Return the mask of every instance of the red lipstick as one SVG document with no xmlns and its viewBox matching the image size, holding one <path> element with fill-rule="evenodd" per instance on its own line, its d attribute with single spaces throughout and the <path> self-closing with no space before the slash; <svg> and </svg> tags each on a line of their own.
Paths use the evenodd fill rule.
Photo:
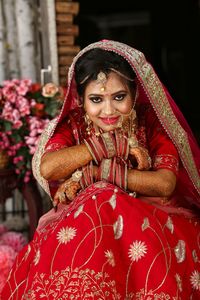
<svg viewBox="0 0 200 300">
<path fill-rule="evenodd" d="M 108 118 L 110 117 L 102 118 L 103 117 L 100 118 L 103 123 L 107 125 L 113 125 L 117 123 L 119 119 L 119 116 L 115 117 L 112 117 Z"/>
</svg>

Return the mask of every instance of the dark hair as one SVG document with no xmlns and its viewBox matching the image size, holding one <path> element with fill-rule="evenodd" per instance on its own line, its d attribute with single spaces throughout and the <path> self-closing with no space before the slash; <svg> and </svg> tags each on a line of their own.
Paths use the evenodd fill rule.
<svg viewBox="0 0 200 300">
<path fill-rule="evenodd" d="M 110 69 L 114 69 L 132 80 L 135 78 L 135 74 L 133 70 L 127 61 L 123 57 L 112 51 L 108 51 L 98 48 L 87 51 L 78 60 L 75 66 L 75 79 L 77 84 L 77 88 L 79 95 L 83 95 L 83 94 L 88 83 L 93 80 L 96 80 L 98 75 L 100 71 L 104 72 L 105 74 L 109 74 L 112 70 Z M 128 86 L 131 91 L 135 88 L 135 82 L 131 81 L 125 79 Z"/>
</svg>

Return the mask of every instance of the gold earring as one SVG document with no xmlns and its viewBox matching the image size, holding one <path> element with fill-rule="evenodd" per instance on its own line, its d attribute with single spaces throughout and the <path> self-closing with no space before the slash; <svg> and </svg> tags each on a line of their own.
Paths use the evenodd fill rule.
<svg viewBox="0 0 200 300">
<path fill-rule="evenodd" d="M 87 126 L 86 130 L 88 135 L 90 135 L 92 130 L 93 124 L 93 123 L 90 119 L 87 113 L 86 112 L 84 116 L 85 122 L 87 125 Z"/>
</svg>

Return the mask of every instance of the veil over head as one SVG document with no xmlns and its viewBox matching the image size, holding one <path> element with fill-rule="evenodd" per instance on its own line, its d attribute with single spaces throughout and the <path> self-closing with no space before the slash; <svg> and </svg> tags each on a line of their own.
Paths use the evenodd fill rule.
<svg viewBox="0 0 200 300">
<path fill-rule="evenodd" d="M 50 194 L 48 183 L 45 179 L 41 177 L 40 170 L 40 164 L 41 156 L 43 155 L 46 143 L 53 134 L 57 124 L 63 120 L 70 112 L 72 110 L 80 106 L 80 100 L 77 91 L 74 76 L 76 61 L 86 52 L 92 49 L 99 48 L 109 51 L 113 51 L 123 57 L 132 67 L 136 75 L 136 81 L 139 94 L 137 101 L 141 103 L 150 103 L 154 110 L 160 122 L 168 135 L 178 150 L 182 165 L 179 174 L 179 186 L 187 186 L 188 193 L 187 196 L 189 202 L 200 207 L 200 152 L 199 147 L 191 130 L 184 117 L 175 103 L 167 90 L 159 79 L 151 64 L 147 61 L 143 53 L 123 43 L 110 40 L 103 40 L 91 44 L 80 51 L 73 61 L 68 73 L 67 93 L 61 110 L 59 115 L 55 120 L 51 121 L 41 136 L 36 152 L 33 158 L 33 172 L 35 177 L 45 190 Z"/>
</svg>

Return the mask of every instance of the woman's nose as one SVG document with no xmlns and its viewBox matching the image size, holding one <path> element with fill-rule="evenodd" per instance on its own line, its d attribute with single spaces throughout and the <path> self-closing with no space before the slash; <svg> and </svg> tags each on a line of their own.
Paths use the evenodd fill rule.
<svg viewBox="0 0 200 300">
<path fill-rule="evenodd" d="M 111 101 L 110 100 L 106 100 L 104 103 L 104 106 L 102 111 L 104 114 L 109 115 L 113 114 L 115 111 L 115 109 Z"/>
</svg>

